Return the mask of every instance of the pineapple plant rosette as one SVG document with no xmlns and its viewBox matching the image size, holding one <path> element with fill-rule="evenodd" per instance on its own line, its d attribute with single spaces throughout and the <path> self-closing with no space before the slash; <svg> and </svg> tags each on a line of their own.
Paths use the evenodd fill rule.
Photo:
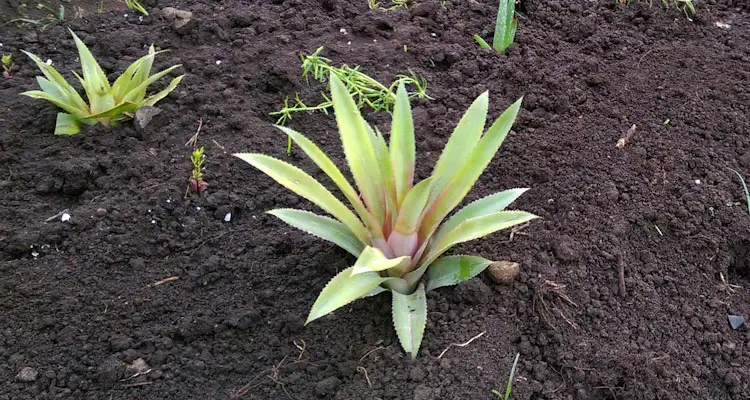
<svg viewBox="0 0 750 400">
<path fill-rule="evenodd" d="M 71 135 L 79 133 L 83 125 L 93 125 L 100 123 L 106 126 L 114 125 L 121 121 L 131 118 L 134 112 L 144 106 L 153 106 L 175 89 L 182 79 L 183 75 L 173 78 L 166 88 L 157 93 L 147 97 L 147 88 L 154 82 L 170 73 L 181 65 L 172 66 L 153 75 L 150 74 L 156 52 L 153 45 L 150 46 L 148 54 L 132 63 L 111 85 L 102 69 L 87 47 L 72 30 L 69 30 L 74 39 L 79 55 L 83 77 L 73 72 L 83 87 L 88 99 L 88 104 L 54 67 L 44 62 L 37 56 L 29 52 L 23 51 L 28 57 L 32 59 L 44 75 L 36 78 L 41 90 L 26 91 L 20 94 L 37 99 L 45 99 L 66 112 L 57 113 L 55 135 Z"/>
<path fill-rule="evenodd" d="M 483 135 L 488 109 L 488 96 L 486 92 L 476 99 L 462 118 L 445 147 L 430 177 L 415 184 L 415 138 L 410 104 L 404 85 L 399 85 L 395 102 L 389 143 L 364 120 L 345 86 L 334 74 L 330 76 L 330 85 L 334 110 L 346 159 L 358 191 L 350 184 L 336 165 L 311 141 L 296 131 L 279 126 L 333 182 L 351 205 L 351 209 L 308 174 L 294 166 L 267 155 L 252 153 L 235 154 L 279 183 L 325 210 L 332 218 L 297 209 L 276 209 L 268 212 L 290 225 L 336 244 L 356 257 L 354 265 L 340 272 L 324 287 L 311 309 L 306 324 L 358 299 L 386 291 L 392 292 L 393 321 L 400 343 L 405 351 L 416 357 L 426 324 L 426 292 L 444 286 L 457 284 L 481 273 L 492 261 L 472 255 L 443 255 L 450 247 L 538 218 L 529 212 L 504 210 L 507 206 L 528 189 L 512 189 L 494 194 L 468 204 L 442 223 L 465 197 L 498 150 L 512 126 L 521 104 L 521 99 L 512 104 Z"/>
</svg>

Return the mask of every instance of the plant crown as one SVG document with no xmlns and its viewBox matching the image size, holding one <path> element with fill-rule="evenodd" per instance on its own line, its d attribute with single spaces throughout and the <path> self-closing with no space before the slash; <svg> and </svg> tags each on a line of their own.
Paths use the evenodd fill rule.
<svg viewBox="0 0 750 400">
<path fill-rule="evenodd" d="M 484 93 L 475 100 L 456 127 L 430 177 L 415 184 L 415 137 L 410 103 L 404 84 L 399 84 L 393 109 L 390 143 L 364 120 L 354 99 L 338 76 L 330 74 L 331 97 L 345 156 L 358 191 L 349 183 L 342 172 L 318 146 L 298 132 L 278 125 L 335 184 L 351 205 L 353 211 L 310 175 L 288 163 L 266 155 L 254 153 L 235 154 L 282 185 L 315 204 L 335 218 L 331 218 L 296 209 L 276 209 L 268 212 L 292 226 L 334 243 L 358 258 L 354 265 L 338 273 L 323 289 L 313 306 L 306 323 L 313 321 L 359 298 L 391 290 L 393 298 L 393 320 L 401 344 L 405 351 L 416 357 L 426 323 L 426 292 L 447 285 L 453 285 L 474 277 L 485 269 L 492 261 L 480 257 L 465 255 L 442 256 L 453 245 L 482 237 L 496 231 L 524 223 L 537 217 L 524 211 L 505 211 L 506 207 L 528 189 L 510 189 L 472 202 L 441 223 L 464 198 L 492 159 L 510 130 L 521 105 L 521 99 L 512 104 L 483 134 L 488 108 L 488 94 Z"/>
<path fill-rule="evenodd" d="M 79 54 L 83 76 L 73 72 L 83 87 L 88 99 L 87 104 L 76 90 L 63 77 L 55 68 L 47 64 L 34 54 L 24 51 L 37 65 L 44 75 L 36 78 L 41 90 L 28 91 L 20 94 L 34 98 L 47 100 L 66 112 L 58 113 L 54 135 L 72 135 L 80 132 L 82 125 L 93 125 L 97 123 L 109 126 L 131 117 L 135 111 L 144 106 L 152 106 L 165 97 L 180 83 L 183 75 L 174 78 L 165 89 L 151 96 L 146 96 L 147 87 L 180 66 L 175 65 L 153 75 L 150 73 L 156 51 L 151 44 L 148 54 L 132 63 L 112 85 L 87 47 L 71 29 Z"/>
</svg>

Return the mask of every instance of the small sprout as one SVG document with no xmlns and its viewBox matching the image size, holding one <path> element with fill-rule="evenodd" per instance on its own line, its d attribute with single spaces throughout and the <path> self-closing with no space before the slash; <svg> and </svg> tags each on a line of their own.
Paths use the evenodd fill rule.
<svg viewBox="0 0 750 400">
<path fill-rule="evenodd" d="M 143 5 L 140 4 L 138 0 L 125 0 L 126 5 L 128 9 L 136 11 L 146 16 L 150 15 Z"/>
<path fill-rule="evenodd" d="M 389 7 L 385 7 L 381 6 L 381 3 L 377 0 L 368 0 L 368 5 L 369 9 L 373 10 L 386 11 L 394 11 L 400 8 L 407 9 L 409 0 L 391 0 L 391 4 Z"/>
<path fill-rule="evenodd" d="M 517 19 L 515 16 L 515 0 L 500 0 L 497 15 L 493 39 L 492 47 L 480 36 L 475 34 L 473 38 L 481 48 L 489 49 L 491 48 L 498 52 L 504 52 L 513 43 L 517 27 Z"/>
<path fill-rule="evenodd" d="M 746 201 L 748 207 L 748 211 L 750 214 L 750 192 L 742 174 L 735 170 L 730 168 L 728 168 L 728 169 L 736 174 L 740 180 L 741 183 L 745 193 Z"/>
<path fill-rule="evenodd" d="M 501 393 L 499 390 L 493 389 L 492 392 L 494 395 L 498 396 L 498 400 L 509 400 L 512 392 L 512 386 L 515 373 L 518 361 L 519 361 L 520 353 L 517 353 L 509 375 L 509 378 L 507 383 L 505 392 Z"/>
<path fill-rule="evenodd" d="M 688 21 L 692 21 L 692 17 L 696 14 L 695 6 L 694 5 L 693 0 L 660 0 L 661 4 L 666 8 L 674 7 L 674 8 L 682 11 L 685 15 Z M 634 2 L 632 0 L 615 0 L 617 5 L 628 5 Z M 648 0 L 649 7 L 653 6 L 653 0 Z"/>
<path fill-rule="evenodd" d="M 12 79 L 12 72 L 15 66 L 13 62 L 11 53 L 3 53 L 1 61 L 2 62 L 3 76 L 6 79 Z"/>
<path fill-rule="evenodd" d="M 663 125 L 666 126 L 671 122 L 671 119 L 666 119 L 663 121 Z"/>
<path fill-rule="evenodd" d="M 200 194 L 208 187 L 208 183 L 203 180 L 203 176 L 202 169 L 205 158 L 204 153 L 204 148 L 202 145 L 201 147 L 193 150 L 191 154 L 192 171 L 189 179 L 189 183 L 188 190 L 192 189 L 192 190 L 198 194 Z"/>
</svg>

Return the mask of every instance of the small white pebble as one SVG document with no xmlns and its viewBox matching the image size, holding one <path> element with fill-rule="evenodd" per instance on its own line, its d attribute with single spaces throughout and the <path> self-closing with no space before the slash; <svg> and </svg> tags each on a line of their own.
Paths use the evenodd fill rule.
<svg viewBox="0 0 750 400">
<path fill-rule="evenodd" d="M 151 209 L 148 209 L 147 212 L 150 213 L 151 213 Z"/>
<path fill-rule="evenodd" d="M 347 45 L 351 45 L 351 41 L 349 41 L 348 40 Z"/>
<path fill-rule="evenodd" d="M 373 42 L 376 43 L 377 43 L 377 39 L 373 39 Z"/>
<path fill-rule="evenodd" d="M 216 62 L 215 62 L 217 66 L 221 64 L 223 62 L 220 60 L 216 60 Z"/>
<path fill-rule="evenodd" d="M 70 220 L 71 216 L 69 215 L 71 214 L 65 213 L 63 215 L 62 213 L 61 220 L 62 222 L 66 222 Z"/>
<path fill-rule="evenodd" d="M 696 184 L 700 185 L 701 184 L 701 180 L 700 179 L 696 179 L 695 181 L 695 185 Z"/>
<path fill-rule="evenodd" d="M 167 203 L 171 203 L 171 199 L 167 199 L 166 202 Z"/>
<path fill-rule="evenodd" d="M 139 16 L 139 22 L 142 22 L 143 20 L 143 16 Z"/>
<path fill-rule="evenodd" d="M 51 66 L 53 63 L 51 59 L 47 59 L 46 61 L 46 65 Z"/>
<path fill-rule="evenodd" d="M 720 21 L 716 21 L 715 24 L 718 27 L 724 29 L 728 29 L 732 26 L 728 24 Z"/>
<path fill-rule="evenodd" d="M 201 209 L 201 207 L 200 206 L 196 206 L 196 210 L 200 211 Z"/>
<path fill-rule="evenodd" d="M 347 32 L 345 28 L 341 28 L 340 30 L 340 34 L 341 33 L 345 35 L 347 34 Z"/>
<path fill-rule="evenodd" d="M 231 220 L 231 212 L 229 212 L 225 215 L 224 220 L 226 222 L 230 222 Z"/>
<path fill-rule="evenodd" d="M 433 37 L 436 37 L 437 35 L 437 34 L 433 32 L 434 33 L 429 34 Z"/>
<path fill-rule="evenodd" d="M 124 14 L 124 17 L 127 18 L 128 16 L 128 14 Z"/>
<path fill-rule="evenodd" d="M 34 251 L 31 253 L 32 257 L 37 258 L 39 255 L 39 253 L 35 251 Z"/>
<path fill-rule="evenodd" d="M 153 224 L 156 224 L 156 221 L 155 220 L 151 220 L 152 225 Z"/>
</svg>

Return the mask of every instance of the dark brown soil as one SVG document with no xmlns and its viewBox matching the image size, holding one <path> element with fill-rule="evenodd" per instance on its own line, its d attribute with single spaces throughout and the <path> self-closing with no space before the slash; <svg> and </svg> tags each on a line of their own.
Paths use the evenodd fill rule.
<svg viewBox="0 0 750 400">
<path fill-rule="evenodd" d="M 727 314 L 750 315 L 750 220 L 739 181 L 729 167 L 750 174 L 750 15 L 745 2 L 725 0 L 696 1 L 698 14 L 692 23 L 679 12 L 641 3 L 619 8 L 613 1 L 523 0 L 517 40 L 506 55 L 478 49 L 470 37 L 477 32 L 489 39 L 496 1 L 448 0 L 442 9 L 436 0 L 423 0 L 399 12 L 369 11 L 365 0 L 183 1 L 145 1 L 153 15 L 143 18 L 120 11 L 95 13 L 65 22 L 88 44 L 107 72 L 118 73 L 152 43 L 171 50 L 156 57 L 159 68 L 182 62 L 186 79 L 160 106 L 163 110 L 142 133 L 129 123 L 115 129 L 94 128 L 74 137 L 53 137 L 55 109 L 17 93 L 34 88 L 37 71 L 20 48 L 51 59 L 61 71 L 79 70 L 73 43 L 64 27 L 0 27 L 1 52 L 13 52 L 18 68 L 12 80 L 0 80 L 0 383 L 0 399 L 492 399 L 491 390 L 504 384 L 516 352 L 521 353 L 513 399 L 746 399 L 750 397 L 750 329 L 730 329 Z M 353 261 L 344 251 L 286 226 L 263 212 L 274 207 L 311 207 L 229 154 L 242 151 L 267 152 L 313 171 L 308 159 L 285 155 L 286 142 L 267 116 L 297 91 L 314 100 L 322 87 L 308 87 L 300 76 L 299 55 L 323 45 L 335 63 L 357 64 L 382 82 L 410 69 L 426 77 L 431 98 L 415 103 L 420 177 L 426 176 L 461 114 L 481 91 L 490 90 L 493 118 L 521 94 L 526 98 L 514 132 L 469 197 L 474 198 L 511 187 L 532 187 L 515 205 L 544 217 L 509 239 L 507 231 L 455 250 L 522 263 L 522 275 L 512 286 L 496 285 L 487 276 L 431 293 L 426 336 L 416 362 L 403 355 L 391 325 L 387 294 L 302 327 L 305 316 L 325 282 Z M 344 165 L 332 118 L 320 114 L 298 115 L 291 122 Z M 190 169 L 188 141 L 203 119 L 199 143 L 206 146 L 206 194 L 184 196 Z M 192 11 L 197 22 L 177 32 L 158 10 L 170 6 Z M 142 357 L 151 371 L 138 377 L 125 367 Z M 15 376 L 27 366 L 39 373 L 34 382 L 21 382 Z M 634 123 L 637 130 L 623 149 L 614 146 Z M 13 2 L 0 2 L 0 19 L 7 20 Z M 442 350 L 487 332 L 467 346 Z M 66 208 L 72 219 L 51 218 Z M 371 116 L 383 128 L 388 118 Z"/>
</svg>

